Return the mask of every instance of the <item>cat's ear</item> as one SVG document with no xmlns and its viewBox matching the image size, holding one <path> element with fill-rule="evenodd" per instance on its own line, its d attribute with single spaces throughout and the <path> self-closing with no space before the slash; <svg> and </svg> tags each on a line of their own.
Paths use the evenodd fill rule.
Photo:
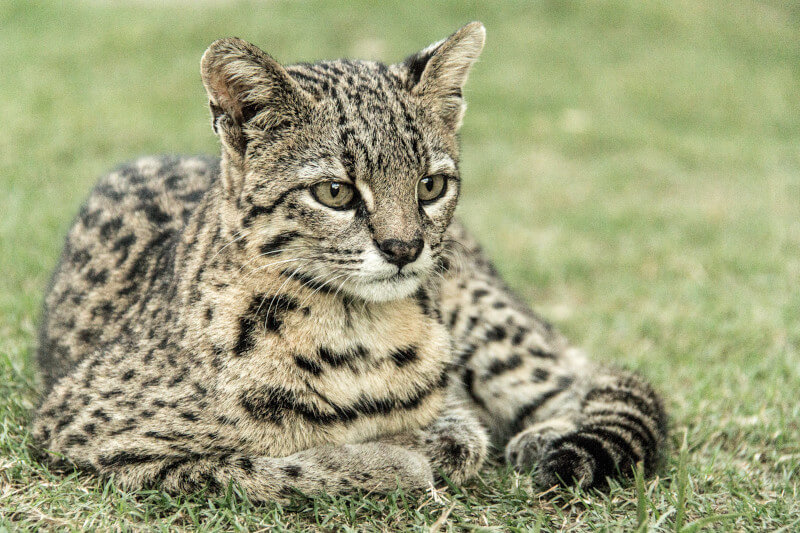
<svg viewBox="0 0 800 533">
<path fill-rule="evenodd" d="M 403 61 L 399 66 L 405 71 L 408 89 L 427 101 L 454 130 L 460 126 L 465 108 L 462 91 L 471 67 L 479 57 L 485 42 L 485 27 L 479 22 L 470 22 L 447 38 L 431 45 Z"/>
<path fill-rule="evenodd" d="M 237 38 L 227 38 L 214 41 L 201 58 L 201 77 L 209 97 L 214 130 L 227 148 L 243 154 L 247 144 L 247 129 L 275 131 L 301 120 L 309 108 L 310 102 L 308 95 L 303 91 L 280 64 L 256 46 Z"/>
</svg>

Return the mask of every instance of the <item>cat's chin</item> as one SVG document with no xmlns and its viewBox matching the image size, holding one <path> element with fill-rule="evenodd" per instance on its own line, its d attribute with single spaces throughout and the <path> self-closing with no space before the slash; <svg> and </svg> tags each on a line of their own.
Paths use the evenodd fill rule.
<svg viewBox="0 0 800 533">
<path fill-rule="evenodd" d="M 346 285 L 342 287 L 342 291 L 347 293 L 354 297 L 370 302 L 384 302 L 401 299 L 411 296 L 419 289 L 422 279 L 420 276 L 407 276 L 403 277 L 393 277 L 388 279 L 372 281 L 364 281 L 350 282 Z"/>
</svg>

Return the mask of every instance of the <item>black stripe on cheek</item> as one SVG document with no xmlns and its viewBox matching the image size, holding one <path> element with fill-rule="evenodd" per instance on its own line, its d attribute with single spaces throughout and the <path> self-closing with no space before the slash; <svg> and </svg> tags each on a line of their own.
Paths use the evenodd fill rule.
<svg viewBox="0 0 800 533">
<path fill-rule="evenodd" d="M 281 270 L 281 275 L 285 277 L 291 277 L 307 288 L 326 293 L 333 293 L 337 286 L 324 283 L 324 282 L 299 272 L 293 271 L 289 269 Z"/>
<path fill-rule="evenodd" d="M 246 228 L 250 227 L 257 218 L 271 215 L 278 206 L 285 202 L 290 195 L 296 191 L 307 188 L 303 185 L 293 187 L 283 192 L 270 204 L 266 206 L 256 205 L 252 205 L 242 219 L 242 225 Z"/>
<path fill-rule="evenodd" d="M 295 239 L 302 236 L 300 233 L 292 231 L 290 232 L 283 233 L 276 236 L 270 240 L 262 244 L 259 249 L 260 253 L 264 255 L 272 254 L 278 251 L 282 251 L 281 248 Z"/>
</svg>

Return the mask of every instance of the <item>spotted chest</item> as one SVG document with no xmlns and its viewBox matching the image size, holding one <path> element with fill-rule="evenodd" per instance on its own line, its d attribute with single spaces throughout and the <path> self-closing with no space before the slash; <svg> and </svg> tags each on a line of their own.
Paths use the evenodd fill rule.
<svg viewBox="0 0 800 533">
<path fill-rule="evenodd" d="M 208 329 L 213 345 L 224 346 L 229 358 L 221 368 L 217 381 L 221 401 L 215 404 L 216 416 L 236 417 L 239 429 L 249 436 L 248 440 L 259 454 L 284 455 L 316 445 L 364 441 L 424 426 L 432 421 L 441 410 L 447 384 L 447 368 L 451 352 L 449 334 L 418 298 L 371 304 L 355 303 L 325 292 L 309 299 L 310 290 L 299 283 L 291 283 L 279 294 L 257 292 L 237 297 L 240 307 L 236 313 L 219 314 Z"/>
</svg>

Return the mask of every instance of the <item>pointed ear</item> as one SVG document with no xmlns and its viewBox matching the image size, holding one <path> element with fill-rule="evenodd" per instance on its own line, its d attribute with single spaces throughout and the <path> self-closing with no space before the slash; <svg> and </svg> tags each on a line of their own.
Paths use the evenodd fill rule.
<svg viewBox="0 0 800 533">
<path fill-rule="evenodd" d="M 277 130 L 301 120 L 310 106 L 309 97 L 294 81 L 285 69 L 271 57 L 254 45 L 237 38 L 227 38 L 215 41 L 206 51 L 201 60 L 201 76 L 209 98 L 209 103 L 212 113 L 214 130 L 226 147 L 243 154 L 247 144 L 246 130 L 251 128 L 266 131 Z"/>
<path fill-rule="evenodd" d="M 467 79 L 470 68 L 479 57 L 485 42 L 485 27 L 479 22 L 471 22 L 463 27 L 447 38 L 431 45 L 406 59 L 399 67 L 406 72 L 407 86 L 410 91 L 424 99 L 439 113 L 448 125 L 455 129 L 460 126 L 465 108 L 465 103 L 462 96 L 462 89 Z"/>
</svg>

